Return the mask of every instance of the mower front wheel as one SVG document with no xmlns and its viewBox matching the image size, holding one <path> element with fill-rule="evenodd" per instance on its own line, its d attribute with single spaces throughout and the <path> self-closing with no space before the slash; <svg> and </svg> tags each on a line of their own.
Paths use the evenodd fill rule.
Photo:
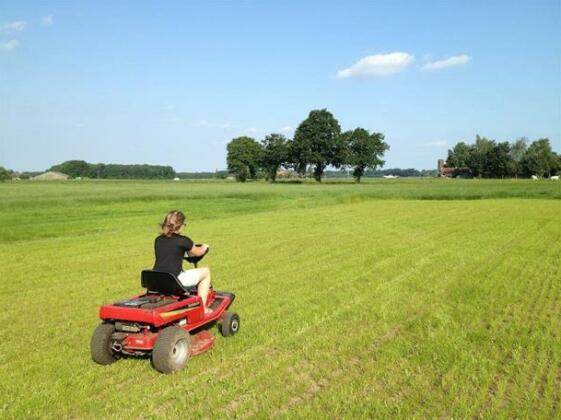
<svg viewBox="0 0 561 420">
<path fill-rule="evenodd" d="M 108 323 L 101 323 L 95 330 L 91 338 L 90 347 L 92 359 L 97 363 L 103 365 L 109 365 L 117 360 L 117 356 L 111 348 L 111 337 L 115 330 L 115 325 Z"/>
<path fill-rule="evenodd" d="M 190 335 L 182 329 L 174 326 L 170 326 L 161 331 L 152 351 L 152 362 L 155 369 L 164 374 L 172 373 L 180 370 L 184 368 L 189 358 L 190 352 Z"/>
<path fill-rule="evenodd" d="M 235 335 L 239 331 L 240 325 L 240 318 L 237 313 L 229 312 L 225 312 L 222 317 L 222 322 L 220 330 L 222 335 L 226 337 Z"/>
</svg>

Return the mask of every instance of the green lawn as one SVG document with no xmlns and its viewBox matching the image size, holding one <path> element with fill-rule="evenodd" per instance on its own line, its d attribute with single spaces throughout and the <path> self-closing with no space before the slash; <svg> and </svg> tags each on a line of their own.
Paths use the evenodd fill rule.
<svg viewBox="0 0 561 420">
<path fill-rule="evenodd" d="M 348 417 L 561 418 L 561 183 L 543 181 L 401 180 L 378 180 L 362 183 L 288 184 L 197 182 L 122 182 L 0 183 L 0 292 L 7 309 L 1 312 L 0 409 L 1 418 L 58 417 L 272 417 Z M 186 231 L 197 241 L 207 241 L 213 249 L 205 261 L 211 267 L 216 288 L 237 293 L 233 307 L 243 319 L 240 333 L 231 339 L 218 336 L 213 350 L 190 360 L 185 370 L 173 375 L 160 375 L 147 360 L 129 359 L 104 367 L 91 362 L 88 342 L 98 322 L 98 306 L 139 293 L 139 271 L 153 264 L 153 241 L 164 213 L 176 207 L 185 211 L 191 224 Z"/>
</svg>

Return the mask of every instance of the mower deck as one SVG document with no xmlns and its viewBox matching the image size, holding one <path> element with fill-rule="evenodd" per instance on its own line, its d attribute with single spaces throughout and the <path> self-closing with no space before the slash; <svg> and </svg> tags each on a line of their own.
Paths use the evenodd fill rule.
<svg viewBox="0 0 561 420">
<path fill-rule="evenodd" d="M 210 349 L 214 345 L 215 337 L 212 333 L 206 330 L 203 330 L 191 336 L 190 353 L 192 356 L 200 354 Z"/>
</svg>

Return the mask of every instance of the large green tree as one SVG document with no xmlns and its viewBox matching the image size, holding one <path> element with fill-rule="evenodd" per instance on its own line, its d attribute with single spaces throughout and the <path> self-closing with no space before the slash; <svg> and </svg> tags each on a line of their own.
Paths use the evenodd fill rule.
<svg viewBox="0 0 561 420">
<path fill-rule="evenodd" d="M 552 151 L 549 139 L 545 138 L 534 141 L 531 143 L 527 150 L 522 163 L 526 175 L 537 175 L 541 177 L 550 176 L 559 170 L 559 157 Z"/>
<path fill-rule="evenodd" d="M 486 166 L 487 156 L 491 151 L 495 145 L 494 141 L 476 135 L 476 139 L 475 144 L 470 147 L 470 151 L 469 158 L 467 165 L 470 169 L 474 177 L 479 177 L 484 176 L 485 168 Z"/>
<path fill-rule="evenodd" d="M 256 179 L 262 158 L 262 147 L 254 138 L 242 136 L 242 137 L 234 138 L 227 146 L 227 160 L 228 170 L 233 173 L 238 181 L 244 182 L 248 179 Z"/>
<path fill-rule="evenodd" d="M 289 151 L 289 163 L 300 176 L 304 177 L 306 174 L 308 166 L 311 161 L 311 151 L 307 141 L 301 137 L 297 141 L 293 140 L 289 141 L 288 145 Z"/>
<path fill-rule="evenodd" d="M 276 181 L 277 172 L 282 165 L 286 164 L 289 160 L 289 143 L 285 136 L 273 133 L 265 137 L 261 142 L 263 151 L 262 152 L 262 164 L 266 177 L 274 182 Z"/>
<path fill-rule="evenodd" d="M 467 144 L 463 142 L 459 142 L 450 150 L 448 150 L 447 165 L 451 167 L 464 167 L 468 166 L 468 163 L 470 159 L 471 148 Z"/>
<path fill-rule="evenodd" d="M 483 175 L 487 178 L 502 178 L 510 176 L 512 174 L 514 166 L 514 162 L 511 157 L 510 152 L 510 144 L 507 142 L 502 142 L 500 143 L 494 143 L 486 155 L 484 160 Z"/>
<path fill-rule="evenodd" d="M 346 146 L 346 156 L 343 157 L 344 163 L 353 167 L 353 175 L 356 181 L 360 182 L 361 178 L 364 174 L 366 169 L 375 170 L 377 166 L 381 166 L 386 162 L 381 159 L 384 155 L 385 151 L 389 149 L 389 145 L 384 142 L 384 135 L 380 133 L 371 133 L 367 130 L 362 128 L 356 128 L 355 130 L 347 131 L 341 135 L 343 141 Z"/>
<path fill-rule="evenodd" d="M 324 170 L 329 164 L 338 167 L 343 164 L 344 152 L 343 154 L 344 146 L 340 137 L 341 131 L 339 123 L 329 111 L 323 109 L 321 110 L 312 110 L 307 118 L 296 129 L 293 141 L 291 145 L 291 159 L 297 171 L 301 174 L 305 174 L 307 165 L 314 165 L 314 178 L 320 183 Z"/>
</svg>

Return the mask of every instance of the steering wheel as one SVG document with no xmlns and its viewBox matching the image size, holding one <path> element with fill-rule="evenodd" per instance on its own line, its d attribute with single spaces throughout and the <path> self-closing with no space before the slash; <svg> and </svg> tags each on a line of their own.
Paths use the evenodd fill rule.
<svg viewBox="0 0 561 420">
<path fill-rule="evenodd" d="M 210 249 L 211 248 L 207 247 L 204 254 L 203 254 L 199 256 L 186 256 L 185 255 L 184 260 L 188 261 L 188 262 L 196 265 L 199 262 L 207 255 Z M 202 244 L 196 244 L 196 246 L 202 246 Z"/>
</svg>

